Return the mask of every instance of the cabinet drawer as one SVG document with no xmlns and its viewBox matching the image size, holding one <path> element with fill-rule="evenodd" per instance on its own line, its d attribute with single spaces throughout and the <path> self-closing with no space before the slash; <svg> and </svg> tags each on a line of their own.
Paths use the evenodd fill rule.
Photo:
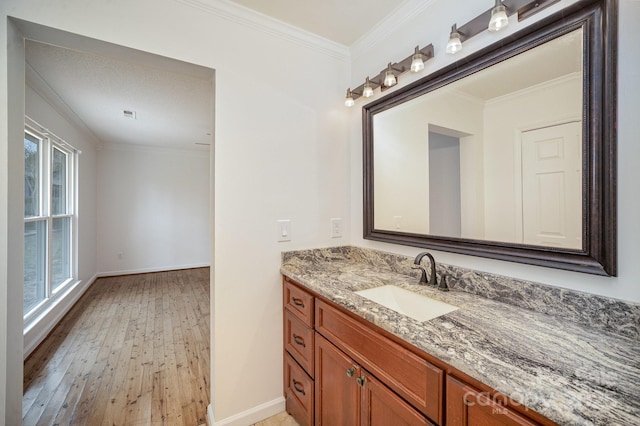
<svg viewBox="0 0 640 426">
<path fill-rule="evenodd" d="M 286 408 L 287 412 L 293 416 L 300 425 L 305 426 L 309 426 L 313 425 L 314 413 L 314 382 L 296 362 L 289 354 L 285 352 L 284 359 L 285 390 Z"/>
<path fill-rule="evenodd" d="M 314 331 L 292 314 L 289 310 L 285 309 L 284 322 L 285 333 L 284 337 L 285 341 L 285 348 L 306 371 L 313 379 L 314 376 L 313 372 L 314 364 Z"/>
<path fill-rule="evenodd" d="M 303 289 L 297 286 L 285 278 L 283 282 L 284 286 L 283 297 L 284 295 L 284 307 L 295 315 L 309 327 L 313 327 L 314 303 L 314 297 Z"/>
<path fill-rule="evenodd" d="M 447 404 L 447 425 L 453 426 L 484 425 L 525 426 L 533 426 L 539 424 L 530 420 L 511 409 L 495 401 L 491 398 L 486 393 L 482 393 L 474 388 L 450 376 L 447 376 L 447 392 L 446 396 Z"/>
<path fill-rule="evenodd" d="M 316 300 L 316 311 L 315 318 L 316 330 L 353 358 L 360 364 L 437 424 L 442 424 L 444 374 L 442 370 L 423 359 L 394 342 L 320 300 Z"/>
</svg>

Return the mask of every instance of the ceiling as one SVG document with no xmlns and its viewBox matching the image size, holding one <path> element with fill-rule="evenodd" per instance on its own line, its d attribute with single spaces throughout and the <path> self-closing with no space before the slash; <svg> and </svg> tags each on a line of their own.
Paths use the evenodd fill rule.
<svg viewBox="0 0 640 426">
<path fill-rule="evenodd" d="M 333 41 L 337 43 L 349 46 L 364 35 L 392 12 L 408 1 L 404 0 L 262 0 L 232 0 L 233 2 Z"/>
<path fill-rule="evenodd" d="M 172 60 L 166 58 L 166 66 L 149 66 L 138 63 L 31 41 L 26 42 L 27 83 L 32 86 L 45 85 L 67 112 L 76 117 L 103 143 L 150 145 L 171 148 L 205 149 L 210 140 L 212 80 L 186 72 L 172 70 Z M 124 110 L 133 112 L 136 118 L 126 118 Z"/>
</svg>

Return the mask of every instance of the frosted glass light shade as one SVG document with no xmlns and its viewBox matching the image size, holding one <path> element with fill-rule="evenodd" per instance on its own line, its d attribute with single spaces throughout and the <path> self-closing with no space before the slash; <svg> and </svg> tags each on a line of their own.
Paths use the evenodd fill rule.
<svg viewBox="0 0 640 426">
<path fill-rule="evenodd" d="M 488 30 L 492 32 L 496 32 L 504 28 L 508 25 L 508 17 L 506 13 L 506 9 L 504 5 L 498 0 L 497 0 L 496 5 L 491 12 L 491 18 L 488 26 Z"/>
<path fill-rule="evenodd" d="M 347 107 L 351 107 L 355 105 L 355 101 L 354 100 L 350 89 L 348 89 L 347 92 L 347 94 L 345 98 L 345 106 Z"/>
<path fill-rule="evenodd" d="M 390 87 L 396 84 L 397 82 L 397 80 L 393 72 L 394 71 L 388 70 L 385 75 L 384 84 L 386 87 Z"/>
<path fill-rule="evenodd" d="M 373 88 L 370 83 L 369 78 L 368 76 L 363 87 L 363 96 L 366 98 L 371 97 L 373 94 Z"/>
<path fill-rule="evenodd" d="M 410 68 L 412 72 L 418 72 L 424 69 L 424 63 L 423 56 L 421 53 L 417 53 L 413 55 L 412 60 L 411 66 Z"/>
<path fill-rule="evenodd" d="M 462 50 L 462 44 L 461 40 L 460 35 L 455 24 L 454 23 L 446 48 L 446 52 L 449 54 L 454 54 Z"/>
</svg>

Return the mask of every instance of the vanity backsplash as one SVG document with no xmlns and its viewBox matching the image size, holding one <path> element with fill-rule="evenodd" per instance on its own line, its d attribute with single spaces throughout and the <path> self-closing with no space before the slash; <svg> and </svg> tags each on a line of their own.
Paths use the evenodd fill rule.
<svg viewBox="0 0 640 426">
<path fill-rule="evenodd" d="M 634 339 L 640 339 L 640 305 L 634 303 L 582 292 L 555 287 L 534 282 L 439 263 L 436 258 L 436 268 L 439 281 L 444 273 L 449 276 L 448 284 L 451 291 L 462 291 L 500 302 L 565 319 L 572 322 Z M 417 284 L 420 275 L 419 271 L 412 268 L 414 258 L 406 256 L 353 246 L 341 246 L 328 248 L 282 252 L 282 265 L 292 262 L 311 264 L 330 262 L 355 262 L 405 275 L 415 276 Z"/>
</svg>

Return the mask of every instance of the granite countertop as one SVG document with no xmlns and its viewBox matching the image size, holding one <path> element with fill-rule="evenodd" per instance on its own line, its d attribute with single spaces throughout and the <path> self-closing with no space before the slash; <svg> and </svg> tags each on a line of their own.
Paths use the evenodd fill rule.
<svg viewBox="0 0 640 426">
<path fill-rule="evenodd" d="M 469 280 L 469 272 L 453 266 L 439 265 L 436 269 L 446 271 L 451 277 L 452 291 L 444 292 L 418 284 L 417 273 L 411 269 L 413 259 L 355 247 L 339 247 L 283 253 L 281 273 L 319 294 L 504 394 L 515 403 L 520 403 L 560 424 L 575 425 L 640 425 L 640 337 L 640 306 L 577 292 L 565 291 L 529 282 L 519 282 L 495 275 L 480 274 Z M 458 310 L 425 322 L 419 322 L 358 295 L 354 291 L 392 284 L 456 306 Z M 609 308 L 611 315 L 589 311 L 599 306 Z M 491 283 L 495 287 L 512 287 L 511 291 L 491 291 Z M 541 300 L 539 308 L 532 300 Z"/>
</svg>

